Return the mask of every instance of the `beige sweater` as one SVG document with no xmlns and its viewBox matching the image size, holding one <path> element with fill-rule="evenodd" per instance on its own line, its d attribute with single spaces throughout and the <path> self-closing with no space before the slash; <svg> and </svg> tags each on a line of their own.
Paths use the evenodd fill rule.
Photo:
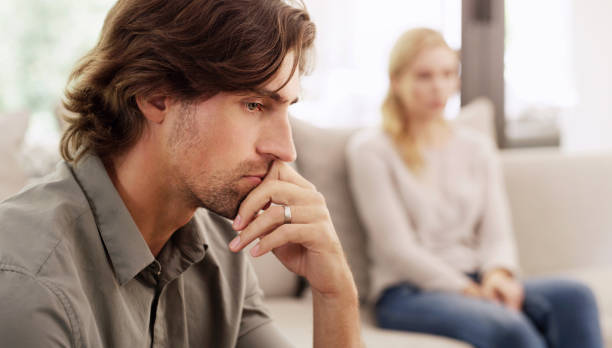
<svg viewBox="0 0 612 348">
<path fill-rule="evenodd" d="M 369 256 L 371 260 L 372 299 L 376 299 L 384 289 L 392 285 L 407 281 L 429 291 L 444 291 L 459 292 L 469 283 L 469 278 L 464 274 L 479 271 L 484 272 L 492 268 L 503 267 L 513 272 L 517 272 L 517 258 L 503 181 L 495 149 L 489 141 L 480 135 L 465 129 L 455 128 L 449 141 L 440 147 L 428 149 L 424 152 L 425 169 L 418 177 L 407 168 L 389 137 L 381 130 L 365 130 L 358 133 L 350 140 L 347 150 L 348 166 L 352 191 L 362 221 L 368 233 Z"/>
</svg>

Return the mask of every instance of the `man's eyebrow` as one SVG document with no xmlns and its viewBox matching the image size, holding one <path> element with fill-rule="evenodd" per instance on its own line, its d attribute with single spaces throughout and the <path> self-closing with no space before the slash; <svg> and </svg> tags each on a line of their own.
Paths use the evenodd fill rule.
<svg viewBox="0 0 612 348">
<path fill-rule="evenodd" d="M 259 96 L 269 98 L 281 104 L 288 103 L 289 101 L 276 92 L 264 89 L 255 89 L 251 92 Z M 290 102 L 290 104 L 294 104 L 298 102 L 300 98 L 296 98 Z"/>
</svg>

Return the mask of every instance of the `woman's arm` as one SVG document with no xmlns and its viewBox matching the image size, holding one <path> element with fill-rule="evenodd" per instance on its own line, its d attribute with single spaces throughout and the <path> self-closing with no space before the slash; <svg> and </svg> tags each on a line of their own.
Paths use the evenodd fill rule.
<svg viewBox="0 0 612 348">
<path fill-rule="evenodd" d="M 481 259 L 482 287 L 483 296 L 491 300 L 500 302 L 513 310 L 520 310 L 524 297 L 524 291 L 522 286 L 515 278 L 519 270 L 515 243 L 512 233 L 511 221 L 504 182 L 498 155 L 496 150 L 492 144 L 486 143 L 483 148 L 483 162 L 485 173 L 485 193 L 482 216 L 477 232 L 479 239 L 479 252 Z"/>
<path fill-rule="evenodd" d="M 460 292 L 469 286 L 471 282 L 466 276 L 450 267 L 436 256 L 419 245 L 403 204 L 398 193 L 398 188 L 393 181 L 390 169 L 383 159 L 387 154 L 383 153 L 378 149 L 361 145 L 356 138 L 352 140 L 347 149 L 347 154 L 349 178 L 355 202 L 366 230 L 374 261 L 391 270 L 399 279 L 409 281 L 425 290 L 438 290 Z"/>
<path fill-rule="evenodd" d="M 479 251 L 481 262 L 481 272 L 484 273 L 497 269 L 503 269 L 515 275 L 518 271 L 518 263 L 515 242 L 512 233 L 512 227 L 505 186 L 497 152 L 492 144 L 486 142 L 483 153 L 483 164 L 485 172 L 485 194 L 481 220 L 477 229 L 477 233 L 479 238 Z"/>
</svg>

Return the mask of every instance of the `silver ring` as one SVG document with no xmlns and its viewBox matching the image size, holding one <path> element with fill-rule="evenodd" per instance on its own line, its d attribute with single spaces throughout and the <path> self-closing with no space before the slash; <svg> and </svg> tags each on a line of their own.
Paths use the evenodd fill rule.
<svg viewBox="0 0 612 348">
<path fill-rule="evenodd" d="M 292 217 L 291 210 L 289 206 L 285 205 L 284 208 L 284 224 L 291 224 L 292 222 Z"/>
</svg>

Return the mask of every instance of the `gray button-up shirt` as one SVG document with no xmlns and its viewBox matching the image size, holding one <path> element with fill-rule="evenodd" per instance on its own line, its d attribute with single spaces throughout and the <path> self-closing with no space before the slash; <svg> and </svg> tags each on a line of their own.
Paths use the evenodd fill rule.
<svg viewBox="0 0 612 348">
<path fill-rule="evenodd" d="M 262 294 L 255 275 L 245 253 L 232 254 L 227 245 L 235 234 L 226 220 L 201 208 L 189 223 L 176 231 L 156 259 L 152 254 L 111 181 L 100 159 L 95 156 L 87 156 L 74 166 L 64 162 L 59 164 L 56 172 L 43 183 L 29 188 L 0 204 L 0 347 L 17 347 L 285 347 L 290 345 L 272 323 L 262 303 Z"/>
</svg>

